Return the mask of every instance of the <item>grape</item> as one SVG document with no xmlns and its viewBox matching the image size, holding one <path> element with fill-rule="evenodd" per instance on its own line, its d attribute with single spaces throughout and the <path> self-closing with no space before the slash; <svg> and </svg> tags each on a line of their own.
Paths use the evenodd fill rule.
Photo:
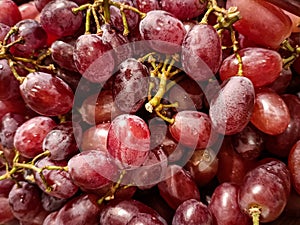
<svg viewBox="0 0 300 225">
<path fill-rule="evenodd" d="M 176 114 L 174 118 L 175 119 L 173 125 L 169 126 L 169 130 L 173 138 L 179 143 L 185 145 L 189 147 L 195 147 L 200 149 L 208 147 L 213 144 L 215 139 L 216 135 L 213 130 L 211 125 L 211 121 L 207 114 L 201 112 L 193 111 L 181 111 Z"/>
<path fill-rule="evenodd" d="M 28 74 L 23 82 L 20 86 L 20 91 L 23 98 L 27 105 L 33 110 L 38 113 L 42 115 L 49 116 L 56 116 L 67 113 L 71 110 L 73 102 L 74 95 L 71 89 L 64 81 L 57 77 L 48 73 L 38 72 Z"/>
<path fill-rule="evenodd" d="M 12 150 L 14 146 L 14 136 L 17 129 L 20 125 L 26 121 L 26 119 L 24 115 L 16 114 L 12 113 L 8 113 L 3 116 L 1 121 L 0 124 L 0 144 L 4 147 L 9 149 Z"/>
<path fill-rule="evenodd" d="M 21 14 L 17 6 L 14 1 L 10 0 L 1 0 L 0 3 L 0 7 L 2 12 L 0 16 L 0 22 L 9 26 L 13 26 L 22 19 Z"/>
<path fill-rule="evenodd" d="M 239 207 L 238 200 L 239 186 L 235 184 L 227 183 L 226 182 L 219 185 L 214 191 L 212 196 L 208 207 L 213 217 L 215 224 L 222 225 L 250 225 L 250 219 L 245 213 L 241 211 Z"/>
<path fill-rule="evenodd" d="M 206 205 L 194 199 L 191 199 L 184 202 L 177 208 L 173 218 L 172 225 L 212 225 L 213 223 L 212 216 Z"/>
<path fill-rule="evenodd" d="M 299 115 L 300 105 L 300 100 L 297 96 L 289 94 L 285 94 L 280 97 L 284 100 L 284 101 L 289 111 L 290 115 L 290 121 L 286 129 L 283 133 L 276 135 L 266 135 L 262 138 L 264 138 L 265 145 L 265 149 L 274 154 L 281 157 L 287 157 L 294 144 L 299 140 L 300 136 L 300 119 Z"/>
<path fill-rule="evenodd" d="M 291 175 L 292 181 L 293 186 L 297 193 L 300 193 L 300 183 L 299 168 L 299 147 L 300 141 L 297 141 L 292 147 L 290 152 L 288 156 L 288 167 L 290 171 Z"/>
<path fill-rule="evenodd" d="M 120 9 L 114 6 L 110 6 L 110 24 L 119 31 L 122 32 L 124 31 L 124 27 L 122 19 L 122 16 L 120 12 Z M 139 18 L 138 14 L 130 10 L 124 10 L 124 11 L 126 18 L 127 23 L 130 31 L 134 29 L 138 24 L 139 20 Z M 133 6 L 134 8 L 134 1 L 130 0 L 115 0 L 115 2 L 119 2 L 126 5 Z"/>
<path fill-rule="evenodd" d="M 124 36 L 120 34 L 115 30 L 108 24 L 104 24 L 101 28 L 102 32 L 102 36 L 101 37 L 103 41 L 103 43 L 108 45 L 112 47 L 115 53 L 115 56 L 116 64 L 119 64 L 132 56 L 133 53 L 130 45 L 128 39 Z"/>
<path fill-rule="evenodd" d="M 14 216 L 12 212 L 11 208 L 9 204 L 9 199 L 5 197 L 0 197 L 0 209 L 1 207 L 0 216 L 0 222 L 1 224 L 5 224 L 5 223 L 10 221 L 14 219 Z"/>
<path fill-rule="evenodd" d="M 42 147 L 44 151 L 48 150 L 50 153 L 49 159 L 54 160 L 65 160 L 78 153 L 78 148 L 74 134 L 75 135 L 77 136 L 77 140 L 79 140 L 81 135 L 81 130 L 73 133 L 73 129 L 72 124 L 71 122 L 63 122 L 65 123 L 61 123 L 51 130 L 44 139 L 43 141 L 43 145 Z"/>
<path fill-rule="evenodd" d="M 292 79 L 292 73 L 291 69 L 282 69 L 282 70 L 279 76 L 274 82 L 267 86 L 269 88 L 273 90 L 277 93 L 279 94 L 283 94 L 286 90 L 290 83 Z"/>
<path fill-rule="evenodd" d="M 181 21 L 176 18 L 171 14 L 165 11 L 161 10 L 154 10 L 147 13 L 146 17 L 141 20 L 139 27 L 140 32 L 143 39 L 149 41 L 148 43 L 152 49 L 161 53 L 169 54 L 173 54 L 180 51 L 180 47 L 183 41 L 186 32 L 183 25 Z"/>
<path fill-rule="evenodd" d="M 282 60 L 280 55 L 275 51 L 267 49 L 259 48 L 251 47 L 253 48 L 246 48 L 242 49 L 237 53 L 241 56 L 242 64 L 243 76 L 244 76 L 250 79 L 255 87 L 261 87 L 270 84 L 276 80 L 279 76 L 282 69 Z M 234 54 L 225 59 L 222 63 L 220 70 L 220 77 L 223 81 L 229 78 L 238 74 L 238 60 Z"/>
<path fill-rule="evenodd" d="M 19 83 L 15 78 L 13 75 L 11 70 L 6 59 L 1 59 L 0 62 L 0 99 L 2 100 L 6 100 L 18 97 L 19 95 L 20 97 L 19 87 Z"/>
<path fill-rule="evenodd" d="M 113 120 L 109 129 L 108 134 L 107 147 L 110 154 L 116 161 L 122 167 L 128 168 L 141 166 L 145 161 L 149 153 L 150 149 L 150 134 L 149 129 L 147 125 L 140 117 L 134 115 L 124 114 L 117 117 Z"/>
<path fill-rule="evenodd" d="M 77 4 L 71 1 L 65 0 L 56 0 L 48 3 L 42 10 L 40 16 L 40 21 L 41 25 L 45 30 L 46 32 L 54 35 L 60 37 L 74 35 L 76 31 L 80 28 L 82 21 L 83 16 L 81 12 L 74 14 L 72 11 L 73 8 L 77 8 L 78 6 Z"/>
<path fill-rule="evenodd" d="M 154 225 L 162 225 L 166 224 L 162 222 L 158 219 L 150 214 L 144 213 L 139 213 L 133 217 L 126 225 L 145 225 L 149 224 Z"/>
<path fill-rule="evenodd" d="M 74 156 L 69 160 L 68 165 L 69 172 L 72 179 L 76 185 L 82 188 L 89 190 L 94 190 L 99 189 L 109 184 L 117 179 L 118 173 L 118 169 L 112 160 L 108 156 L 108 155 L 101 151 L 93 150 L 85 151 L 78 154 Z"/>
<path fill-rule="evenodd" d="M 44 7 L 50 2 L 53 0 L 34 0 L 35 5 L 38 11 L 41 12 Z"/>
<path fill-rule="evenodd" d="M 149 214 L 159 220 L 165 225 L 166 225 L 166 223 L 162 217 L 154 210 L 146 205 L 136 200 L 130 199 L 132 200 L 125 200 L 118 202 L 119 201 L 112 202 L 105 207 L 102 211 L 100 217 L 100 225 L 127 225 L 127 224 L 132 218 L 140 213 L 145 213 Z"/>
<path fill-rule="evenodd" d="M 192 29 L 187 33 L 182 44 L 182 53 L 181 58 L 184 71 L 194 80 L 199 81 L 207 80 L 213 76 L 218 70 L 221 64 L 222 54 L 221 41 L 216 30 L 212 26 L 203 24 L 199 24 L 192 27 Z"/>
<path fill-rule="evenodd" d="M 142 12 L 146 13 L 153 10 L 159 10 L 160 8 L 159 1 L 157 0 L 136 0 L 136 4 L 138 9 Z"/>
<path fill-rule="evenodd" d="M 4 198 L 8 197 L 10 191 L 14 185 L 16 183 L 11 179 L 3 179 L 5 180 L 0 180 L 0 197 L 4 197 Z M 4 170 L 0 170 L 0 176 L 6 173 L 6 171 Z"/>
<path fill-rule="evenodd" d="M 281 97 L 270 89 L 261 89 L 256 92 L 255 103 L 253 111 L 251 118 L 251 123 L 257 128 L 265 133 L 272 135 L 277 135 L 283 133 L 287 128 L 289 124 L 290 120 L 290 114 L 288 109 L 285 103 Z"/>
<path fill-rule="evenodd" d="M 45 31 L 38 22 L 32 19 L 27 19 L 19 22 L 14 26 L 18 29 L 17 32 L 12 35 L 8 41 L 13 42 L 21 38 L 24 40 L 24 43 L 16 44 L 11 47 L 10 50 L 15 56 L 28 57 L 32 56 L 34 53 L 46 46 L 47 42 L 47 34 Z"/>
<path fill-rule="evenodd" d="M 10 28 L 10 27 L 5 24 L 0 22 L 0 41 L 3 41 L 7 33 L 9 32 Z"/>
<path fill-rule="evenodd" d="M 140 109 L 144 104 L 145 98 L 147 97 L 149 82 L 148 75 L 149 77 L 149 72 L 146 66 L 141 63 L 135 59 L 129 58 L 121 63 L 118 70 L 115 75 L 112 90 L 114 101 L 118 108 L 123 111 L 127 113 L 133 113 Z"/>
<path fill-rule="evenodd" d="M 32 118 L 25 122 L 20 126 L 18 128 L 16 131 L 14 138 L 14 147 L 19 151 L 21 155 L 28 158 L 32 158 L 39 154 L 43 152 L 42 148 L 42 144 L 43 140 L 45 137 L 56 125 L 54 121 L 51 118 L 42 116 L 38 116 Z"/>
<path fill-rule="evenodd" d="M 56 225 L 56 217 L 58 213 L 58 211 L 55 211 L 49 214 L 48 215 L 43 222 L 43 225 Z"/>
<path fill-rule="evenodd" d="M 198 189 L 195 183 L 192 179 L 188 172 L 181 168 L 177 165 L 170 165 L 168 168 L 167 172 L 166 179 L 159 183 L 158 186 L 159 192 L 162 197 L 168 204 L 171 208 L 175 209 L 186 200 L 193 199 L 200 200 L 200 194 Z M 181 191 L 184 190 L 184 192 Z"/>
<path fill-rule="evenodd" d="M 103 43 L 102 39 L 98 36 L 94 34 L 87 35 L 83 35 L 78 38 L 76 42 L 73 56 L 74 58 L 75 64 L 78 70 L 82 75 L 84 77 L 90 81 L 99 83 L 107 81 L 112 74 L 114 67 L 115 63 L 113 57 L 112 51 L 108 51 L 112 48 L 111 47 Z M 89 52 L 89 54 L 85 53 Z"/>
<path fill-rule="evenodd" d="M 14 185 L 14 186 L 10 192 L 8 198 L 13 214 L 17 219 L 22 220 L 27 220 L 25 221 L 33 220 L 38 214 L 42 208 L 41 201 L 40 191 L 36 186 L 23 181 L 21 181 Z"/>
<path fill-rule="evenodd" d="M 239 204 L 241 209 L 245 212 L 251 216 L 252 212 L 258 208 L 260 212 L 260 216 L 259 218 L 260 222 L 270 222 L 275 220 L 282 212 L 287 202 L 288 197 L 290 192 L 290 175 L 288 170 L 286 166 L 283 162 L 275 160 L 261 165 L 248 172 L 240 189 L 239 194 Z"/>
<path fill-rule="evenodd" d="M 72 181 L 69 173 L 63 170 L 51 170 L 45 169 L 42 173 L 48 186 L 50 186 L 52 189 L 48 194 L 55 197 L 65 199 L 69 198 L 75 195 L 78 189 L 78 187 L 74 185 Z M 48 166 L 54 166 L 63 167 L 67 166 L 67 161 L 53 161 L 46 157 L 36 162 L 35 166 L 39 168 L 42 168 Z M 46 192 L 46 188 L 47 188 L 40 175 L 36 172 L 34 172 L 34 175 L 36 182 L 40 189 Z"/>
<path fill-rule="evenodd" d="M 39 11 L 38 11 L 34 2 L 35 1 L 31 1 L 27 3 L 25 3 L 19 6 L 19 10 L 21 14 L 23 20 L 28 19 L 34 19 L 39 15 Z"/>
<path fill-rule="evenodd" d="M 63 41 L 58 40 L 54 42 L 53 42 L 50 49 L 52 54 L 51 56 L 53 60 L 54 61 L 61 67 L 68 70 L 75 71 L 76 73 L 77 69 L 73 58 L 74 47 L 70 44 L 67 43 Z"/>
<path fill-rule="evenodd" d="M 3 116 L 7 113 L 15 113 L 25 115 L 29 112 L 28 111 L 23 100 L 19 99 L 12 99 L 8 100 L 0 100 L 0 120 L 2 120 Z"/>
<path fill-rule="evenodd" d="M 290 35 L 292 23 L 288 16 L 279 8 L 271 4 L 266 1 L 256 0 L 227 0 L 226 7 L 234 6 L 238 7 L 240 13 L 241 19 L 234 24 L 234 28 L 240 33 L 249 39 L 265 47 L 270 47 L 276 50 L 282 42 L 284 40 Z M 253 13 L 254 11 L 261 16 L 253 17 Z M 271 23 L 274 26 L 270 26 Z"/>
<path fill-rule="evenodd" d="M 58 198 L 47 194 L 44 192 L 43 191 L 41 198 L 41 202 L 44 209 L 48 212 L 53 212 L 60 209 L 67 201 L 67 199 Z"/>
<path fill-rule="evenodd" d="M 252 160 L 260 156 L 261 153 L 264 148 L 264 141 L 261 135 L 262 134 L 258 132 L 258 130 L 249 125 L 247 125 L 242 131 L 234 135 L 233 134 L 232 140 L 233 146 L 236 151 L 245 159 L 248 160 Z"/>
<path fill-rule="evenodd" d="M 209 116 L 210 116 L 212 122 L 213 128 L 217 131 L 221 133 L 225 133 L 226 135 L 238 133 L 244 129 L 250 120 L 252 112 L 254 105 L 254 100 L 255 96 L 254 89 L 252 82 L 246 77 L 236 76 L 237 77 L 232 77 L 222 83 L 222 87 L 219 93 L 216 95 L 214 97 L 210 104 Z"/>
<path fill-rule="evenodd" d="M 216 154 L 213 150 L 209 149 L 196 149 L 193 154 L 192 156 L 187 163 L 186 162 L 185 169 L 189 172 L 190 172 L 191 176 L 198 186 L 204 186 L 210 182 L 216 175 L 218 170 L 218 157 L 217 159 Z"/>
<path fill-rule="evenodd" d="M 206 0 L 202 2 L 197 0 L 183 0 L 185 1 L 179 0 L 172 1 L 168 0 L 162 0 L 160 1 L 161 7 L 161 9 L 166 11 L 172 14 L 176 17 L 182 21 L 188 20 L 196 17 L 203 13 L 205 11 L 207 4 Z"/>
<path fill-rule="evenodd" d="M 74 198 L 68 202 L 58 211 L 57 216 L 53 215 L 54 218 L 55 216 L 55 224 L 74 225 L 83 225 L 81 224 L 97 225 L 99 222 L 100 208 L 96 205 L 92 203 L 89 199 L 88 195 L 84 194 Z"/>
</svg>

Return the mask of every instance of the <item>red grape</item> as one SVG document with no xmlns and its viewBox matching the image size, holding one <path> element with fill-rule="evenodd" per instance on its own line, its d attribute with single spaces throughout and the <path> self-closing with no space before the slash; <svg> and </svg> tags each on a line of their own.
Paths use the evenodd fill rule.
<svg viewBox="0 0 300 225">
<path fill-rule="evenodd" d="M 292 180 L 292 183 L 294 188 L 299 195 L 300 192 L 300 180 L 299 167 L 300 163 L 299 159 L 300 149 L 300 141 L 297 141 L 292 147 L 288 157 L 288 167 L 290 171 Z"/>
<path fill-rule="evenodd" d="M 15 2 L 11 0 L 1 0 L 0 3 L 1 12 L 3 12 L 0 15 L 0 22 L 9 26 L 13 26 L 22 19 L 21 14 Z"/>
<path fill-rule="evenodd" d="M 34 19 L 39 15 L 39 11 L 38 11 L 34 2 L 35 1 L 32 1 L 25 3 L 19 6 L 19 9 L 23 20 L 26 19 Z"/>
<path fill-rule="evenodd" d="M 154 225 L 162 225 L 166 224 L 164 223 L 155 217 L 150 214 L 146 213 L 139 213 L 133 217 L 132 218 L 126 225 L 145 225 L 149 224 Z"/>
<path fill-rule="evenodd" d="M 156 10 L 160 9 L 159 1 L 157 0 L 136 0 L 136 4 L 138 9 L 142 12 L 146 13 L 153 10 Z"/>
<path fill-rule="evenodd" d="M 10 221 L 14 219 L 15 218 L 12 212 L 11 208 L 9 204 L 9 199 L 5 197 L 0 197 L 0 209 L 1 207 L 0 216 L 0 222 L 1 224 L 5 224 Z"/>
</svg>

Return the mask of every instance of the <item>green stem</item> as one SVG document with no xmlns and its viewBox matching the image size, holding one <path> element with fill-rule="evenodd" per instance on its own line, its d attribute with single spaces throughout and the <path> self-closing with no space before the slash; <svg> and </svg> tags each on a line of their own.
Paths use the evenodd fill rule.
<svg viewBox="0 0 300 225">
<path fill-rule="evenodd" d="M 110 1 L 108 0 L 103 0 L 103 7 L 104 17 L 105 23 L 109 23 L 110 19 Z"/>
<path fill-rule="evenodd" d="M 251 215 L 253 223 L 253 225 L 259 225 L 259 223 L 261 212 L 261 208 L 258 206 L 254 206 L 250 208 L 249 209 L 249 214 Z"/>
</svg>

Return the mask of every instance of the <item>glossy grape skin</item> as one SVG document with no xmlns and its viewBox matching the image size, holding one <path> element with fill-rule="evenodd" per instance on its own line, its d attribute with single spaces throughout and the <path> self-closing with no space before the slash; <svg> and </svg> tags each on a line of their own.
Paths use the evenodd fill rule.
<svg viewBox="0 0 300 225">
<path fill-rule="evenodd" d="M 6 59 L 1 59 L 0 62 L 0 99 L 2 100 L 6 100 L 14 98 L 20 96 L 19 87 L 19 83 L 15 78 L 13 75 L 11 70 Z M 1 41 L 1 37 L 0 39 Z"/>
<path fill-rule="evenodd" d="M 113 56 L 112 51 L 108 51 L 112 48 L 111 47 L 103 43 L 102 39 L 98 35 L 92 34 L 87 35 L 81 35 L 77 40 L 75 46 L 74 53 L 73 57 L 74 57 L 75 64 L 79 72 L 87 79 L 92 82 L 99 83 L 104 82 L 108 80 L 112 74 L 113 68 L 114 70 L 115 62 Z M 87 55 L 86 52 L 91 53 Z"/>
<path fill-rule="evenodd" d="M 82 21 L 83 16 L 81 12 L 74 14 L 72 11 L 73 8 L 77 8 L 78 6 L 77 4 L 71 1 L 65 0 L 56 0 L 48 3 L 42 10 L 40 16 L 40 21 L 41 25 L 45 30 L 46 32 L 54 35 L 58 37 L 61 37 L 73 35 L 80 28 Z"/>
<path fill-rule="evenodd" d="M 27 105 L 33 110 L 41 115 L 50 116 L 56 116 L 67 113 L 72 109 L 74 96 L 73 92 L 69 86 L 61 79 L 53 75 L 47 73 L 39 72 L 35 72 L 28 74 L 23 82 L 20 86 L 20 91 L 23 98 Z"/>
<path fill-rule="evenodd" d="M 70 44 L 66 42 L 60 40 L 56 40 L 58 41 L 53 42 L 50 48 L 52 53 L 51 56 L 54 62 L 55 61 L 60 67 L 73 71 L 77 71 L 73 57 L 74 48 L 75 47 Z"/>
<path fill-rule="evenodd" d="M 16 33 L 11 36 L 9 40 L 11 42 L 15 41 L 21 38 L 24 40 L 24 43 L 16 44 L 11 47 L 10 50 L 15 56 L 29 57 L 31 56 L 36 52 L 46 46 L 47 42 L 47 34 L 45 31 L 38 22 L 32 19 L 27 19 L 19 22 L 14 26 L 18 29 Z"/>
<path fill-rule="evenodd" d="M 53 212 L 60 209 L 67 201 L 67 199 L 58 198 L 47 194 L 44 191 L 41 196 L 41 202 L 44 210 L 48 212 Z"/>
<path fill-rule="evenodd" d="M 84 194 L 72 199 L 69 201 L 60 209 L 55 217 L 55 225 L 63 224 L 66 225 L 80 225 L 85 224 L 94 225 L 98 225 L 99 218 L 100 212 L 100 208 L 89 200 L 88 194 Z"/>
<path fill-rule="evenodd" d="M 267 144 L 267 142 L 264 142 L 262 135 L 258 130 L 253 127 L 249 125 L 247 125 L 242 131 L 234 135 L 233 134 L 232 140 L 233 146 L 236 152 L 237 151 L 244 159 L 248 160 L 252 160 L 260 156 L 261 153 L 264 148 L 264 144 Z"/>
<path fill-rule="evenodd" d="M 11 207 L 10 207 L 8 198 L 4 197 L 0 197 L 0 209 L 1 207 L 0 216 L 0 222 L 1 224 L 5 224 L 5 223 L 10 221 L 14 219 L 14 216 L 12 212 Z"/>
<path fill-rule="evenodd" d="M 48 192 L 49 195 L 59 198 L 66 199 L 71 197 L 75 195 L 78 189 L 78 188 L 73 182 L 69 173 L 63 170 L 48 170 L 46 169 L 42 172 L 44 176 L 47 183 L 47 185 L 52 187 L 52 191 Z M 67 161 L 62 160 L 60 161 L 53 161 L 46 157 L 42 159 L 35 163 L 35 167 L 42 168 L 46 166 L 54 166 L 63 167 L 67 166 Z M 40 189 L 46 192 L 46 187 L 43 181 L 38 173 L 34 172 L 34 175 L 36 182 Z"/>
<path fill-rule="evenodd" d="M 289 124 L 290 120 L 290 114 L 288 109 L 285 103 L 281 97 L 273 91 L 269 89 L 261 89 L 256 91 L 255 103 L 251 117 L 251 123 L 257 128 L 263 132 L 272 135 L 277 135 L 283 133 L 287 128 Z"/>
<path fill-rule="evenodd" d="M 255 47 L 249 48 L 245 48 L 238 51 L 242 61 L 242 65 L 243 75 L 251 80 L 253 84 L 256 88 L 268 85 L 275 81 L 279 76 L 282 70 L 282 60 L 280 55 L 276 51 L 262 48 Z M 238 74 L 238 60 L 234 54 L 232 54 L 223 61 L 219 71 L 220 77 L 223 81 L 229 78 Z"/>
<path fill-rule="evenodd" d="M 221 64 L 222 54 L 221 41 L 216 30 L 212 26 L 203 24 L 199 24 L 192 27 L 192 28 L 186 35 L 182 44 L 182 52 L 181 59 L 184 71 L 194 80 L 199 81 L 207 80 L 213 76 L 218 70 Z"/>
<path fill-rule="evenodd" d="M 21 14 L 23 20 L 26 19 L 35 19 L 39 14 L 39 12 L 36 7 L 34 1 L 31 1 L 27 3 L 23 3 L 23 4 L 19 6 L 19 10 Z"/>
<path fill-rule="evenodd" d="M 265 47 L 270 47 L 276 50 L 285 38 L 286 39 L 290 34 L 292 26 L 291 20 L 289 18 L 281 9 L 271 4 L 266 1 L 246 0 L 229 0 L 226 4 L 227 9 L 231 6 L 237 6 L 239 11 L 242 19 L 238 21 L 234 24 L 234 27 L 237 31 L 256 43 Z M 253 17 L 253 11 L 254 11 L 261 16 Z M 269 26 L 269 24 L 273 24 L 273 26 Z"/>
<path fill-rule="evenodd" d="M 19 181 L 20 188 L 16 183 L 10 192 L 8 197 L 11 207 L 13 214 L 17 219 L 22 220 L 27 220 L 25 221 L 33 220 L 35 216 L 39 213 L 42 207 L 41 204 L 41 200 L 40 191 L 35 185 L 27 183 L 28 182 L 21 181 L 20 183 Z"/>
<path fill-rule="evenodd" d="M 154 10 L 147 13 L 146 17 L 141 20 L 139 27 L 140 32 L 143 39 L 149 41 L 149 44 L 152 49 L 161 53 L 169 54 L 173 54 L 180 51 L 180 47 L 183 41 L 186 32 L 183 25 L 181 21 L 176 18 L 171 14 L 165 11 L 161 10 Z"/>
<path fill-rule="evenodd" d="M 267 86 L 269 88 L 273 90 L 277 93 L 279 94 L 283 94 L 287 89 L 287 88 L 291 82 L 292 78 L 292 72 L 290 68 L 287 69 L 283 68 L 279 76 L 274 82 Z"/>
<path fill-rule="evenodd" d="M 184 0 L 186 1 L 178 0 L 173 1 L 167 0 L 162 0 L 160 1 L 161 9 L 166 11 L 172 14 L 176 17 L 182 21 L 184 21 L 189 20 L 198 16 L 204 12 L 206 8 L 207 4 L 206 3 L 208 2 L 202 2 L 195 0 Z"/>
<path fill-rule="evenodd" d="M 154 225 L 162 225 L 166 224 L 164 223 L 155 217 L 150 214 L 146 213 L 139 213 L 133 217 L 126 225 L 145 225 L 149 224 Z"/>
<path fill-rule="evenodd" d="M 254 105 L 254 100 L 255 96 L 254 87 L 252 83 L 248 78 L 244 77 L 236 76 L 237 77 L 232 77 L 222 83 L 222 87 L 218 94 L 216 94 L 210 104 L 209 116 L 210 116 L 212 123 L 214 129 L 219 132 L 228 135 L 237 133 L 243 130 L 250 120 L 252 112 Z"/>
<path fill-rule="evenodd" d="M 144 204 L 136 200 L 131 199 L 129 200 L 124 200 L 119 202 L 117 201 L 109 203 L 103 210 L 101 213 L 100 218 L 100 225 L 127 225 L 128 222 L 135 216 L 140 213 L 145 213 L 150 214 L 158 219 L 165 225 L 167 224 L 164 220 L 156 211 Z M 122 212 L 124 213 L 119 213 Z"/>
<path fill-rule="evenodd" d="M 218 170 L 218 158 L 216 157 L 216 153 L 211 149 L 196 149 L 191 157 L 184 167 L 191 175 L 191 176 L 198 186 L 204 186 L 210 182 L 216 175 Z"/>
<path fill-rule="evenodd" d="M 290 174 L 288 169 L 284 163 L 280 161 L 276 160 L 261 165 L 248 172 L 240 189 L 239 194 L 239 204 L 241 209 L 248 214 L 250 214 L 249 210 L 252 206 L 256 206 L 260 208 L 261 213 L 259 218 L 260 222 L 270 222 L 276 220 L 282 212 L 287 202 L 288 197 L 290 193 L 291 184 L 290 183 Z"/>
<path fill-rule="evenodd" d="M 1 1 L 0 2 L 0 7 L 2 12 L 0 16 L 0 22 L 9 26 L 13 26 L 22 19 L 21 14 L 17 6 L 14 1 L 10 0 L 3 0 Z"/>
<path fill-rule="evenodd" d="M 28 109 L 27 109 L 23 100 L 21 99 L 11 99 L 9 100 L 0 100 L 0 120 L 2 120 L 3 116 L 8 113 L 15 113 L 25 115 L 28 113 Z"/>
<path fill-rule="evenodd" d="M 194 199 L 191 199 L 184 202 L 177 208 L 173 218 L 172 225 L 212 225 L 213 223 L 212 216 L 206 205 L 205 205 L 201 202 Z"/>
<path fill-rule="evenodd" d="M 93 150 L 97 150 L 105 152 L 107 152 L 107 141 L 108 131 L 110 126 L 110 122 L 106 122 L 108 123 L 101 123 L 94 126 L 84 131 L 83 135 L 80 149 L 83 151 Z"/>
<path fill-rule="evenodd" d="M 51 130 L 44 139 L 43 142 L 43 150 L 45 151 L 49 150 L 50 154 L 49 158 L 52 160 L 66 160 L 77 153 L 78 153 L 78 149 L 75 137 L 74 136 L 72 124 L 71 122 L 64 122 L 66 123 L 61 123 Z"/>
<path fill-rule="evenodd" d="M 200 200 L 200 194 L 198 189 L 195 183 L 192 179 L 188 172 L 187 172 L 179 166 L 177 165 L 170 165 L 167 172 L 166 179 L 164 180 L 158 184 L 158 188 L 161 196 L 168 204 L 171 208 L 175 209 L 186 200 L 193 199 Z M 181 191 L 184 190 L 184 192 Z"/>
<path fill-rule="evenodd" d="M 32 158 L 39 154 L 43 152 L 42 148 L 42 144 L 43 140 L 48 133 L 49 132 L 56 126 L 56 124 L 51 118 L 42 116 L 38 116 L 30 119 L 21 125 L 16 131 L 14 139 L 14 147 L 19 151 L 21 155 L 28 158 Z"/>
<path fill-rule="evenodd" d="M 287 157 L 294 144 L 299 140 L 300 136 L 300 118 L 299 114 L 300 106 L 300 98 L 295 95 L 287 94 L 283 94 L 285 95 L 281 95 L 281 97 L 284 101 L 289 111 L 290 115 L 290 121 L 287 128 L 285 129 L 283 133 L 276 135 L 266 135 L 262 138 L 264 138 L 265 146 L 266 150 L 280 157 Z"/>
<path fill-rule="evenodd" d="M 124 112 L 129 113 L 134 113 L 142 107 L 147 96 L 148 91 L 149 81 L 148 77 L 150 76 L 147 67 L 137 60 L 133 58 L 128 58 L 120 64 L 118 70 L 115 75 L 113 85 L 112 90 L 114 101 L 118 108 Z"/>
<path fill-rule="evenodd" d="M 1 121 L 0 122 L 0 144 L 4 147 L 9 149 L 12 150 L 14 146 L 14 136 L 17 129 L 20 125 L 26 121 L 26 119 L 24 115 L 16 114 L 12 113 L 8 113 L 3 116 Z"/>
<path fill-rule="evenodd" d="M 112 122 L 108 133 L 107 148 L 110 154 L 116 161 L 122 167 L 128 168 L 135 167 L 139 166 L 144 163 L 149 153 L 150 149 L 150 134 L 149 129 L 147 125 L 140 117 L 134 115 L 124 114 L 115 118 Z"/>
<path fill-rule="evenodd" d="M 207 114 L 201 112 L 193 111 L 181 111 L 176 114 L 174 118 L 174 122 L 170 127 L 169 125 L 169 130 L 173 138 L 179 143 L 185 145 L 189 147 L 202 149 L 208 147 L 212 144 L 214 140 L 216 135 L 212 128 L 211 121 Z"/>
<path fill-rule="evenodd" d="M 50 2 L 53 0 L 34 0 L 35 5 L 38 11 L 41 12 L 44 7 Z"/>
<path fill-rule="evenodd" d="M 142 12 L 146 13 L 153 10 L 159 10 L 160 8 L 159 1 L 157 0 L 136 0 L 136 4 L 138 9 Z"/>
<path fill-rule="evenodd" d="M 3 41 L 7 33 L 9 32 L 10 28 L 9 26 L 1 22 L 0 23 L 0 41 Z"/>
<path fill-rule="evenodd" d="M 288 167 L 290 171 L 292 180 L 292 183 L 294 188 L 299 195 L 300 192 L 300 180 L 299 169 L 300 161 L 299 163 L 300 145 L 300 141 L 297 141 L 293 146 L 288 156 Z"/>
<path fill-rule="evenodd" d="M 238 201 L 239 186 L 235 184 L 225 182 L 219 185 L 214 191 L 209 204 L 208 207 L 212 215 L 215 224 L 220 225 L 250 225 L 251 221 L 249 217 L 244 213 L 240 210 L 239 206 Z"/>
<path fill-rule="evenodd" d="M 117 180 L 118 176 L 118 169 L 114 162 L 109 158 L 107 154 L 101 151 L 93 150 L 85 151 L 78 154 L 72 157 L 68 162 L 68 167 L 70 175 L 74 183 L 78 186 L 87 190 L 94 190 L 99 189 L 109 184 L 113 181 Z"/>
</svg>

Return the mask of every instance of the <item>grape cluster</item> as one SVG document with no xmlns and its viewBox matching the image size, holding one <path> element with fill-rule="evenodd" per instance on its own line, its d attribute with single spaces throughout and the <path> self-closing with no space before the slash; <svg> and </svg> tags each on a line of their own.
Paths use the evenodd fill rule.
<svg viewBox="0 0 300 225">
<path fill-rule="evenodd" d="M 0 8 L 0 225 L 209 225 L 242 225 L 277 224 L 281 218 L 299 218 L 300 181 L 300 17 L 264 0 L 43 0 L 25 1 L 1 0 Z"/>
</svg>

